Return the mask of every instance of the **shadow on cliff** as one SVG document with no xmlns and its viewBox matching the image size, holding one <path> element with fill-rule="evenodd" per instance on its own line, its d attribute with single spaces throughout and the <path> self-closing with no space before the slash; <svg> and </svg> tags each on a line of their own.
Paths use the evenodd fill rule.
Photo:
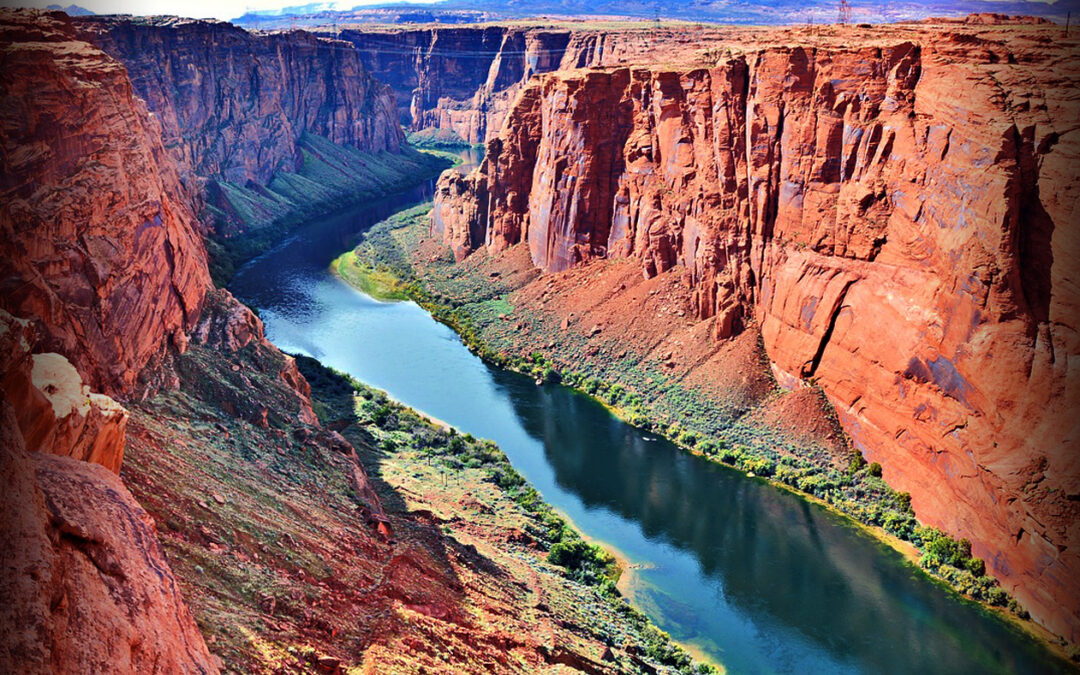
<svg viewBox="0 0 1080 675">
<path fill-rule="evenodd" d="M 1055 226 L 1054 220 L 1044 206 L 1039 189 L 1039 155 L 1047 155 L 1059 139 L 1057 134 L 1051 134 L 1035 149 L 1031 130 L 1022 134 L 1014 129 L 1018 160 L 1018 170 L 1015 176 L 1021 195 L 1017 212 L 1018 226 L 1017 246 L 1020 259 L 1019 269 L 1021 290 L 1032 318 L 1039 324 L 1049 321 L 1052 288 L 1053 248 L 1052 243 Z"/>
<path fill-rule="evenodd" d="M 380 501 L 390 528 L 389 539 L 394 546 L 394 553 L 387 566 L 387 573 L 392 582 L 397 582 L 397 570 L 408 566 L 414 583 L 406 585 L 394 583 L 393 596 L 414 606 L 427 606 L 426 612 L 446 621 L 468 623 L 467 613 L 461 609 L 465 595 L 463 584 L 451 561 L 468 566 L 483 576 L 500 581 L 510 580 L 508 573 L 468 544 L 463 544 L 441 532 L 439 519 L 427 510 L 411 511 L 405 499 L 383 476 L 393 451 L 380 448 L 377 440 L 367 427 L 374 422 L 361 420 L 356 413 L 356 394 L 365 391 L 349 378 L 320 364 L 316 359 L 297 355 L 297 364 L 312 388 L 312 399 L 320 419 L 326 427 L 342 434 L 355 448 L 371 485 Z M 412 437 L 409 441 L 416 443 L 416 431 L 423 433 L 428 424 L 424 422 L 410 430 L 402 426 Z M 437 583 L 416 584 L 415 573 Z"/>
</svg>

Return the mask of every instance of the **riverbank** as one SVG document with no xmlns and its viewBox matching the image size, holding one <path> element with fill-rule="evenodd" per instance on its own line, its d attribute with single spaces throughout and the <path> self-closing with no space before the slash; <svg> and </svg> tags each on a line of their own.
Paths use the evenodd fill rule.
<svg viewBox="0 0 1080 675">
<path fill-rule="evenodd" d="M 302 224 L 352 205 L 384 197 L 438 176 L 442 171 L 460 163 L 461 158 L 453 153 L 435 149 L 417 149 L 404 145 L 398 153 L 372 153 L 336 145 L 320 137 L 305 134 L 300 140 L 302 159 L 296 171 L 280 171 L 266 187 L 249 184 L 236 184 L 221 180 L 211 180 L 206 187 L 206 214 L 215 227 L 206 240 L 212 276 L 217 286 L 225 287 L 237 269 L 247 261 L 265 252 Z"/>
<path fill-rule="evenodd" d="M 234 351 L 194 342 L 175 364 L 180 387 L 128 405 L 130 416 L 123 480 L 152 518 L 185 600 L 214 655 L 235 672 L 531 672 L 563 666 L 594 673 L 692 672 L 691 661 L 631 608 L 606 590 L 603 557 L 556 557 L 556 549 L 582 540 L 522 483 L 495 445 L 439 427 L 375 391 L 300 356 L 298 365 L 311 386 L 311 403 L 322 425 L 316 426 L 297 391 L 294 362 L 267 344 L 255 341 Z M 215 295 L 207 312 L 233 310 Z"/>
<path fill-rule="evenodd" d="M 969 545 L 917 524 L 907 496 L 893 491 L 880 479 L 880 469 L 849 449 L 834 417 L 830 424 L 808 430 L 787 422 L 814 414 L 825 420 L 830 411 L 819 393 L 809 388 L 791 393 L 779 392 L 763 358 L 759 373 L 739 372 L 742 398 L 702 386 L 702 380 L 715 382 L 723 372 L 722 353 L 693 354 L 699 342 L 712 343 L 708 335 L 676 334 L 698 363 L 684 370 L 671 340 L 643 351 L 627 333 L 610 324 L 586 322 L 612 285 L 659 297 L 677 294 L 678 278 L 642 282 L 636 269 L 626 270 L 616 261 L 601 261 L 592 269 L 539 277 L 521 246 L 492 258 L 482 251 L 455 265 L 449 250 L 429 235 L 424 206 L 401 213 L 371 229 L 351 255 L 359 264 L 349 264 L 350 272 L 377 274 L 383 287 L 414 299 L 461 335 L 471 349 L 493 363 L 544 381 L 562 381 L 596 398 L 622 419 L 672 440 L 683 449 L 765 479 L 809 499 L 849 519 L 967 597 L 997 608 L 1012 606 L 1010 621 L 1063 656 L 1063 646 L 1047 640 L 1047 633 L 1019 616 L 1023 613 L 971 555 Z M 554 306 L 569 290 L 584 288 L 592 295 L 568 311 Z M 753 330 L 734 347 L 754 354 Z M 663 321 L 690 324 L 694 321 L 670 310 Z"/>
<path fill-rule="evenodd" d="M 614 586 L 621 572 L 617 559 L 596 543 L 587 542 L 568 520 L 555 512 L 517 472 L 494 443 L 475 438 L 392 400 L 384 393 L 321 365 L 317 360 L 299 356 L 296 363 L 312 387 L 312 394 L 320 420 L 366 451 L 360 455 L 365 470 L 382 484 L 375 487 L 389 512 L 420 514 L 439 525 L 444 534 L 505 566 L 515 580 L 529 579 L 537 609 L 572 614 L 572 624 L 611 647 L 602 661 L 621 671 L 635 672 L 660 666 L 686 673 L 713 673 L 711 665 L 698 663 L 617 594 Z M 548 575 L 541 581 L 537 576 L 540 571 Z"/>
</svg>

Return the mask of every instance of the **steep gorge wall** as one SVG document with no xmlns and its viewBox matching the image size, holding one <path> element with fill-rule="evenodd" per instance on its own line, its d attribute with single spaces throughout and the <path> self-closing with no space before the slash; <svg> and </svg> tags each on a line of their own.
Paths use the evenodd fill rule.
<svg viewBox="0 0 1080 675">
<path fill-rule="evenodd" d="M 104 671 L 217 673 L 216 665 L 185 602 L 157 537 L 153 522 L 117 476 L 124 449 L 127 412 L 108 397 L 87 392 L 74 368 L 57 353 L 36 353 L 36 331 L 29 321 L 19 320 L 0 310 L 0 515 L 0 535 L 5 543 L 0 558 L 5 573 L 0 580 L 0 670 L 27 673 Z"/>
<path fill-rule="evenodd" d="M 347 29 L 340 32 L 340 38 L 356 46 L 366 70 L 392 87 L 397 100 L 401 122 L 415 131 L 430 129 L 449 130 L 470 144 L 484 143 L 497 136 L 520 91 L 533 76 L 563 69 L 626 63 L 657 47 L 654 31 L 630 30 L 607 32 L 591 29 L 532 28 L 509 25 L 478 26 L 392 30 Z M 674 39 L 666 30 L 663 40 Z"/>
<path fill-rule="evenodd" d="M 321 136 L 335 143 L 368 151 L 397 151 L 402 140 L 391 91 L 366 73 L 356 51 L 347 44 L 298 31 L 256 35 L 227 23 L 166 17 L 131 19 L 106 17 L 76 19 L 79 35 L 125 65 L 136 93 L 161 122 L 165 144 L 189 179 L 215 177 L 241 184 L 250 181 L 265 185 L 278 170 L 294 170 L 300 158 L 298 142 L 305 132 Z"/>
<path fill-rule="evenodd" d="M 414 131 L 447 130 L 469 144 L 485 143 L 497 136 L 520 91 L 534 75 L 577 68 L 663 62 L 674 50 L 688 54 L 690 45 L 702 49 L 720 43 L 737 29 L 710 27 L 658 28 L 650 24 L 634 24 L 603 30 L 584 25 L 571 27 L 533 27 L 510 24 L 424 28 L 417 29 L 351 28 L 340 31 L 336 36 L 356 46 L 366 70 L 394 89 L 401 123 Z"/>
<path fill-rule="evenodd" d="M 129 395 L 159 385 L 152 371 L 172 350 L 183 350 L 210 284 L 205 252 L 190 201 L 162 139 L 158 123 L 135 94 L 121 64 L 77 38 L 68 19 L 58 14 L 27 20 L 28 15 L 8 15 L 2 27 L 4 42 L 19 43 L 0 54 L 0 89 L 5 113 L 0 120 L 0 185 L 6 197 L 0 203 L 2 250 L 0 257 L 0 307 L 15 316 L 34 319 L 41 338 L 41 350 L 65 355 L 93 390 L 113 395 Z"/>
<path fill-rule="evenodd" d="M 0 174 L 5 198 L 0 205 L 0 384 L 0 502 L 3 578 L 0 582 L 0 668 L 6 672 L 116 671 L 216 673 L 218 669 L 180 592 L 150 520 L 117 476 L 123 459 L 128 411 L 100 391 L 129 397 L 158 387 L 171 379 L 162 364 L 186 347 L 188 333 L 196 324 L 209 283 L 204 252 L 186 194 L 161 142 L 159 127 L 133 92 L 122 65 L 76 37 L 69 18 L 60 13 L 0 12 L 0 102 Z"/>
<path fill-rule="evenodd" d="M 468 143 L 483 143 L 501 127 L 502 119 L 523 83 L 534 74 L 549 72 L 560 67 L 572 34 L 566 31 L 533 30 L 503 26 L 486 26 L 392 31 L 344 30 L 339 37 L 356 46 L 366 69 L 381 81 L 391 86 L 397 98 L 400 120 L 416 131 L 431 128 L 448 129 Z"/>
<path fill-rule="evenodd" d="M 1076 317 L 1077 186 L 1079 73 L 1067 63 L 1072 45 L 1049 46 L 1039 33 L 934 33 L 931 28 L 902 40 L 846 40 L 866 47 L 815 46 L 736 49 L 712 68 L 565 70 L 534 79 L 523 89 L 482 166 L 469 176 L 443 176 L 431 222 L 460 259 L 484 245 L 496 251 L 526 241 L 535 265 L 551 273 L 602 257 L 633 257 L 649 277 L 680 265 L 690 271 L 696 316 L 713 321 L 716 338 L 728 338 L 752 323 L 759 328 L 778 379 L 789 387 L 813 378 L 829 396 L 853 441 L 896 489 L 910 492 L 919 519 L 973 541 L 973 550 L 1043 625 L 1075 642 L 1080 636 L 1079 467 L 1070 412 L 1079 404 Z"/>
<path fill-rule="evenodd" d="M 209 652 L 159 542 L 154 522 L 117 475 L 124 459 L 129 412 L 114 399 L 139 400 L 181 383 L 177 365 L 192 340 L 222 357 L 246 348 L 260 352 L 277 387 L 274 411 L 250 385 L 240 390 L 216 391 L 225 408 L 252 425 L 268 427 L 268 420 L 307 432 L 318 423 L 311 406 L 309 387 L 294 363 L 265 340 L 259 319 L 225 292 L 212 288 L 191 189 L 181 181 L 176 159 L 165 147 L 159 122 L 134 91 L 122 64 L 79 37 L 70 18 L 59 12 L 0 10 L 0 184 L 6 198 L 0 202 L 0 430 L 0 535 L 6 543 L 0 560 L 6 572 L 0 580 L 0 670 L 7 672 L 218 672 L 221 662 Z M 356 493 L 379 507 L 358 466 L 352 475 Z M 178 424 L 169 444 L 185 434 Z"/>
</svg>

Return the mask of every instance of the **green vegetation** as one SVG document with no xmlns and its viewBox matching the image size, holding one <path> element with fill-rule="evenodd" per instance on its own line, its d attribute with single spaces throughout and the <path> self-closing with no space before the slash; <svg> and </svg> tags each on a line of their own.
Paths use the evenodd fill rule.
<svg viewBox="0 0 1080 675">
<path fill-rule="evenodd" d="M 859 523 L 877 527 L 925 552 L 930 541 L 955 541 L 939 531 L 934 538 L 924 537 L 911 506 L 910 494 L 896 492 L 882 478 L 881 464 L 868 464 L 859 452 L 850 449 L 846 468 L 836 468 L 832 452 L 815 444 L 795 442 L 777 431 L 745 418 L 746 409 L 673 380 L 661 366 L 633 353 L 604 353 L 589 359 L 589 338 L 560 328 L 526 308 L 516 309 L 508 300 L 515 287 L 501 277 L 490 277 L 470 265 L 456 265 L 448 248 L 434 259 L 425 256 L 422 271 L 406 252 L 417 250 L 420 240 L 428 236 L 427 205 L 402 212 L 372 228 L 354 251 L 356 263 L 398 280 L 394 288 L 423 306 L 437 320 L 453 328 L 472 351 L 493 364 L 548 382 L 561 382 L 597 399 L 630 424 L 662 435 L 686 449 L 742 471 L 763 477 L 815 498 Z M 981 565 L 954 557 L 923 556 L 922 567 L 960 592 L 992 605 L 1008 607 L 1021 617 L 1025 614 Z M 537 351 L 522 353 L 514 323 L 527 322 L 534 340 L 559 345 L 549 356 Z M 819 388 L 824 409 L 832 411 Z M 840 429 L 833 412 L 833 428 Z"/>
<path fill-rule="evenodd" d="M 343 383 L 364 399 L 359 408 L 359 416 L 373 423 L 374 427 L 387 433 L 379 440 L 393 447 L 411 444 L 454 471 L 465 467 L 483 470 L 487 481 L 499 487 L 535 519 L 530 533 L 549 551 L 548 561 L 566 569 L 574 579 L 586 584 L 612 590 L 603 582 L 617 580 L 619 571 L 614 558 L 600 546 L 586 543 L 574 529 L 548 505 L 514 468 L 501 450 L 492 441 L 477 439 L 468 434 L 460 435 L 454 430 L 433 426 L 413 411 L 388 399 L 384 393 L 365 386 L 346 375 L 327 368 L 311 358 L 297 355 L 297 364 L 315 391 L 341 396 Z"/>
<path fill-rule="evenodd" d="M 211 181 L 207 188 L 207 211 L 215 224 L 215 231 L 206 241 L 211 260 L 211 273 L 216 285 L 223 287 L 242 263 L 264 252 L 301 223 L 361 201 L 373 200 L 435 176 L 456 163 L 457 157 L 449 153 L 420 151 L 406 146 L 398 153 L 383 152 L 373 153 L 337 145 L 319 136 L 304 134 L 298 142 L 303 160 L 296 171 L 278 171 L 266 187 L 250 183 L 244 185 L 222 180 Z"/>
<path fill-rule="evenodd" d="M 919 526 L 914 529 L 913 538 L 921 542 L 923 553 L 919 563 L 925 568 L 944 580 L 964 594 L 994 606 L 1006 607 L 1022 618 L 1027 618 L 1027 612 L 999 586 L 997 580 L 985 574 L 985 565 L 983 560 L 971 555 L 971 542 L 965 539 L 958 540 L 935 528 Z"/>
<path fill-rule="evenodd" d="M 409 295 L 405 292 L 397 278 L 385 270 L 375 269 L 360 262 L 353 251 L 349 251 L 333 261 L 332 270 L 345 281 L 373 298 L 384 301 L 396 301 L 409 299 Z"/>
<path fill-rule="evenodd" d="M 398 249 L 391 247 L 385 249 L 392 254 L 381 258 L 374 253 L 384 249 L 392 230 L 412 223 L 414 218 L 430 209 L 430 205 L 422 205 L 400 212 L 375 226 L 365 237 L 355 250 L 344 253 L 331 263 L 331 270 L 347 282 L 374 298 L 385 301 L 404 300 L 414 297 L 419 290 L 401 277 L 398 271 L 405 262 L 404 258 L 393 255 Z"/>
<path fill-rule="evenodd" d="M 302 402 L 281 375 L 288 362 L 280 352 L 253 344 L 231 354 L 195 343 L 175 363 L 182 385 L 129 405 L 133 427 L 142 431 L 129 437 L 123 479 L 155 520 L 172 569 L 202 633 L 231 670 L 239 672 L 312 672 L 329 647 L 346 672 L 358 671 L 374 627 L 384 626 L 389 606 L 383 593 L 342 593 L 342 589 L 403 588 L 421 599 L 440 597 L 413 581 L 386 579 L 397 555 L 432 563 L 434 585 L 454 581 L 453 571 L 439 571 L 451 560 L 478 573 L 461 581 L 463 594 L 477 600 L 492 592 L 497 606 L 538 612 L 575 635 L 600 643 L 611 637 L 617 642 L 612 668 L 629 673 L 657 672 L 665 664 L 692 673 L 691 658 L 615 594 L 615 568 L 607 552 L 589 545 L 528 486 L 493 443 L 439 427 L 377 392 L 302 356 L 297 361 L 312 389 L 312 404 L 324 426 L 301 423 Z M 445 663 L 461 662 L 460 646 L 471 635 L 452 619 L 433 628 L 432 644 L 446 647 Z M 394 543 L 376 540 L 374 489 L 393 531 Z M 218 292 L 208 297 L 208 315 L 232 309 Z M 424 490 L 419 511 L 406 495 L 418 486 Z M 356 481 L 357 460 L 363 465 L 368 480 Z M 531 610 L 529 594 L 545 603 L 544 609 Z M 437 488 L 439 475 L 450 477 L 449 490 Z M 344 448 L 331 428 L 339 430 L 352 444 Z M 443 518 L 446 514 L 470 513 L 477 518 Z M 463 507 L 462 493 L 480 501 Z"/>
<path fill-rule="evenodd" d="M 446 148 L 457 149 L 471 147 L 482 147 L 482 144 L 471 144 L 456 133 L 449 129 L 430 127 L 419 131 L 406 133 L 406 141 L 413 147 L 424 149 L 433 149 Z"/>
<path fill-rule="evenodd" d="M 412 410 L 389 399 L 383 392 L 364 385 L 347 375 L 324 366 L 315 359 L 298 355 L 295 362 L 311 386 L 318 416 L 326 426 L 340 427 L 348 421 L 364 428 L 371 434 L 371 444 L 388 453 L 410 447 L 443 471 L 457 474 L 467 471 L 480 471 L 484 481 L 495 486 L 528 516 L 527 532 L 547 555 L 547 562 L 563 569 L 566 577 L 592 590 L 604 607 L 632 627 L 646 657 L 683 673 L 709 673 L 717 671 L 707 664 L 695 664 L 687 653 L 621 597 L 615 585 L 620 572 L 614 557 L 600 546 L 589 543 L 526 482 L 495 443 L 435 425 Z"/>
</svg>

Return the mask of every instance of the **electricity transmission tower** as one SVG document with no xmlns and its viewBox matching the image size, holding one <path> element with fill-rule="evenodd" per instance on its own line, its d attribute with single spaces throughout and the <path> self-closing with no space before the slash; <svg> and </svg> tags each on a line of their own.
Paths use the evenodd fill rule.
<svg viewBox="0 0 1080 675">
<path fill-rule="evenodd" d="M 839 0 L 838 17 L 838 23 L 843 24 L 847 24 L 851 22 L 852 16 L 852 9 L 848 0 Z"/>
</svg>

